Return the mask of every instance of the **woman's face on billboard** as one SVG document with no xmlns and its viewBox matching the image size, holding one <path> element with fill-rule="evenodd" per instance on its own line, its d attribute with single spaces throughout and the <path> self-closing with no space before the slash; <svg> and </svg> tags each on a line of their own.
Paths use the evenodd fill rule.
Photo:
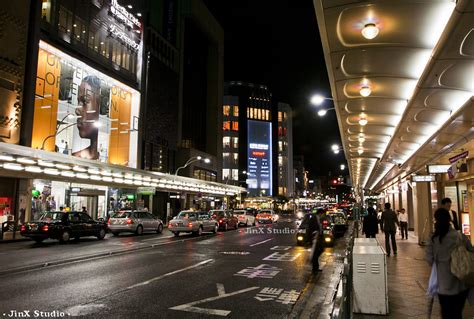
<svg viewBox="0 0 474 319">
<path fill-rule="evenodd" d="M 100 96 L 92 87 L 89 83 L 83 81 L 79 87 L 78 94 L 78 106 L 75 111 L 77 117 L 77 125 L 80 137 L 90 139 L 98 135 L 98 128 L 93 124 L 99 121 L 99 100 Z"/>
</svg>

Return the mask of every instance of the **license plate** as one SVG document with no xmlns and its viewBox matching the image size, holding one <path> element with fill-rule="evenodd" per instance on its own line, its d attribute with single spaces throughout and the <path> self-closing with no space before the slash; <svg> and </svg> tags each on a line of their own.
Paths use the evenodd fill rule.
<svg viewBox="0 0 474 319">
<path fill-rule="evenodd" d="M 32 231 L 36 231 L 38 228 L 38 226 L 36 225 L 31 225 L 30 228 Z"/>
<path fill-rule="evenodd" d="M 183 223 L 177 223 L 177 226 L 183 226 Z"/>
</svg>

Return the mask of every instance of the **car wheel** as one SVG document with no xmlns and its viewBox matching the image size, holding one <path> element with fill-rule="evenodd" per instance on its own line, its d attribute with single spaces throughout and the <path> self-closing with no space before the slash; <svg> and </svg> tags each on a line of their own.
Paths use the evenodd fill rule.
<svg viewBox="0 0 474 319">
<path fill-rule="evenodd" d="M 175 237 L 178 237 L 180 233 L 181 232 L 176 232 L 178 231 L 174 232 L 173 233 Z"/>
<path fill-rule="evenodd" d="M 105 238 L 106 234 L 106 233 L 105 229 L 101 228 L 98 235 L 97 236 L 98 240 L 103 240 Z"/>
<path fill-rule="evenodd" d="M 218 230 L 218 228 L 219 228 L 217 224 L 215 224 L 213 228 L 212 233 L 216 234 Z"/>
<path fill-rule="evenodd" d="M 163 229 L 163 225 L 161 224 L 160 223 L 157 229 L 157 233 L 160 234 L 162 233 Z"/>
<path fill-rule="evenodd" d="M 43 242 L 44 240 L 44 238 L 35 238 L 34 241 L 39 244 Z"/>
<path fill-rule="evenodd" d="M 142 235 L 143 233 L 143 228 L 140 224 L 137 228 L 135 233 L 137 234 L 135 235 Z"/>
<path fill-rule="evenodd" d="M 113 236 L 119 236 L 119 233 L 117 232 L 112 232 Z"/>
<path fill-rule="evenodd" d="M 65 243 L 69 241 L 70 239 L 70 232 L 67 230 L 66 230 L 62 232 L 60 236 L 59 240 L 61 243 Z"/>
</svg>

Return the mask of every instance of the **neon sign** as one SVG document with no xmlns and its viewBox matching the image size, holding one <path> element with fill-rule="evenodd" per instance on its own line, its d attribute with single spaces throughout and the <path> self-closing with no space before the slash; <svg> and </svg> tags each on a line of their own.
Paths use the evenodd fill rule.
<svg viewBox="0 0 474 319">
<path fill-rule="evenodd" d="M 136 26 L 140 29 L 141 27 L 141 23 L 132 13 L 128 12 L 126 8 L 118 4 L 117 0 L 112 0 L 111 2 L 111 6 L 110 11 L 115 18 L 123 23 L 128 27 L 132 29 L 133 29 L 134 24 Z"/>
</svg>

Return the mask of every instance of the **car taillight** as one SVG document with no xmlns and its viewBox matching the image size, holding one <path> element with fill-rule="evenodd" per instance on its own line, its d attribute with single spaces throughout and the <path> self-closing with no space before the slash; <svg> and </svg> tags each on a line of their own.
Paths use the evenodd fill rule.
<svg viewBox="0 0 474 319">
<path fill-rule="evenodd" d="M 168 228 L 172 228 L 173 227 L 171 223 L 169 223 L 168 226 Z"/>
<path fill-rule="evenodd" d="M 222 223 L 223 222 L 222 218 L 220 221 L 219 219 L 219 223 Z"/>
<path fill-rule="evenodd" d="M 129 224 L 133 224 L 133 220 L 131 219 L 127 219 L 126 224 L 131 225 Z"/>
<path fill-rule="evenodd" d="M 21 231 L 26 231 L 26 226 L 25 225 L 21 225 Z"/>
<path fill-rule="evenodd" d="M 325 219 L 322 223 L 323 227 L 327 227 L 328 225 L 328 221 L 326 220 Z"/>
<path fill-rule="evenodd" d="M 188 223 L 188 227 L 192 227 L 194 225 L 192 223 Z"/>
<path fill-rule="evenodd" d="M 43 231 L 48 231 L 49 230 L 49 226 L 48 225 L 44 225 L 42 228 Z"/>
</svg>

